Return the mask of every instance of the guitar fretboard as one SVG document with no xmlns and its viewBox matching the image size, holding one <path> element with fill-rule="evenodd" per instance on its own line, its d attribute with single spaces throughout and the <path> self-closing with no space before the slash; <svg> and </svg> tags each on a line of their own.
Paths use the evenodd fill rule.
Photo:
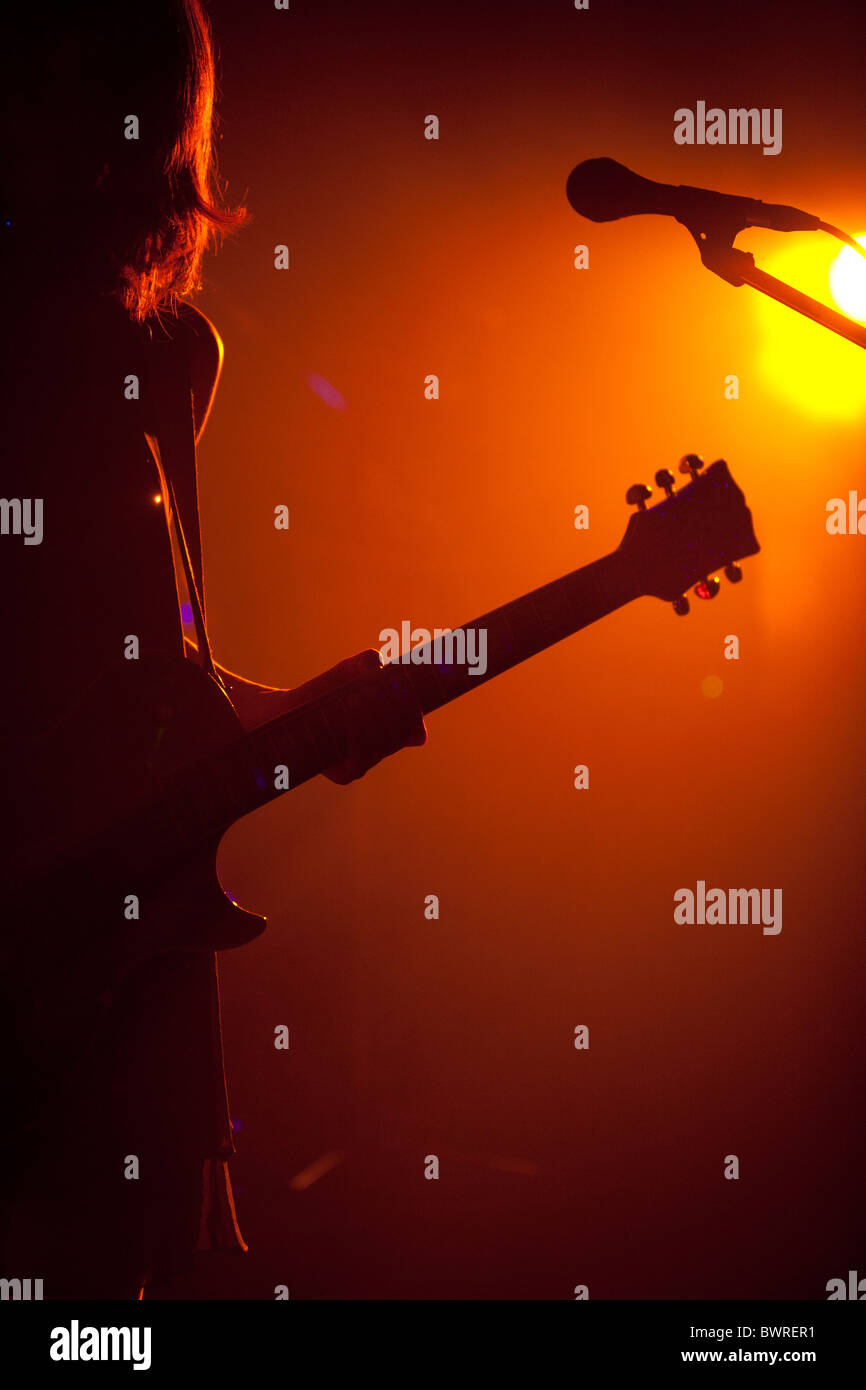
<svg viewBox="0 0 866 1390">
<path fill-rule="evenodd" d="M 633 578 L 617 551 L 495 609 L 462 626 L 465 633 L 484 634 L 486 669 L 474 668 L 466 661 L 435 661 L 436 652 L 433 642 L 415 648 L 415 659 L 397 664 L 425 715 L 476 688 L 612 612 L 639 595 Z M 477 657 L 480 643 L 476 640 L 461 645 Z"/>
</svg>

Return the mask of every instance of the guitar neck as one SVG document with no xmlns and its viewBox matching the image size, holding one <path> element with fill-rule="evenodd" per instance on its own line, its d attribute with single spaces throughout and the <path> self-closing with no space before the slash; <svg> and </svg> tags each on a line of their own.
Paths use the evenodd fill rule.
<svg viewBox="0 0 866 1390">
<path fill-rule="evenodd" d="M 413 656 L 402 659 L 399 669 L 425 715 L 476 688 L 612 612 L 638 596 L 634 578 L 617 551 L 483 615 L 443 639 L 439 651 L 434 641 L 413 649 Z M 462 658 L 467 653 L 472 660 L 454 660 L 455 649 Z"/>
<path fill-rule="evenodd" d="M 451 634 L 451 647 L 438 650 L 434 641 L 415 647 L 402 659 L 385 665 L 380 676 L 398 700 L 401 696 L 427 715 L 594 622 L 639 596 L 632 571 L 615 552 L 477 618 Z M 231 755 L 258 769 L 256 780 L 264 801 L 280 792 L 271 790 L 274 779 L 273 768 L 282 764 L 288 768 L 289 784 L 294 787 L 341 761 L 348 752 L 348 738 L 343 709 L 346 691 L 336 691 L 297 708 L 252 732 Z M 455 648 L 476 657 L 482 651 L 486 661 L 451 660 Z"/>
</svg>

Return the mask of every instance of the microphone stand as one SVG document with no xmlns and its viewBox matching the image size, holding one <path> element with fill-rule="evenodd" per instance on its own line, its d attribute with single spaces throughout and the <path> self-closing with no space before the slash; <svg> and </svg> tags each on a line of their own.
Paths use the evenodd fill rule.
<svg viewBox="0 0 866 1390">
<path fill-rule="evenodd" d="M 859 324 L 755 266 L 754 254 L 733 247 L 733 239 L 750 223 L 719 220 L 709 232 L 680 218 L 697 243 L 703 264 L 710 270 L 735 287 L 747 284 L 827 328 L 866 350 L 866 325 Z"/>
</svg>

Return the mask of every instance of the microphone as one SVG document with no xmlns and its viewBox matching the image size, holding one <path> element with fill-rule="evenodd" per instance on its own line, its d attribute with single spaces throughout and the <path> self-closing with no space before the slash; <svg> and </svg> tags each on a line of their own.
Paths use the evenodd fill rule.
<svg viewBox="0 0 866 1390">
<path fill-rule="evenodd" d="M 641 214 L 657 214 L 673 216 L 695 234 L 716 224 L 730 234 L 734 222 L 739 223 L 738 231 L 751 225 L 780 231 L 823 230 L 828 228 L 819 218 L 795 208 L 691 186 L 664 184 L 641 177 L 611 158 L 595 158 L 578 163 L 569 176 L 566 189 L 569 204 L 581 215 L 598 223 Z"/>
</svg>

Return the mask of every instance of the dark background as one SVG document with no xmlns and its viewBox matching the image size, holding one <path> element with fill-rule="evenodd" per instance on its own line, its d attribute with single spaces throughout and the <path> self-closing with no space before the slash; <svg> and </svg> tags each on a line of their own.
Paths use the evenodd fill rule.
<svg viewBox="0 0 866 1390">
<path fill-rule="evenodd" d="M 271 919 L 260 942 L 221 959 L 229 1091 L 239 1153 L 231 1166 L 247 1256 L 209 1257 L 173 1297 L 271 1298 L 278 1283 L 302 1299 L 570 1299 L 578 1283 L 595 1299 L 824 1298 L 827 1279 L 866 1269 L 863 1210 L 863 538 L 826 535 L 826 501 L 863 487 L 864 353 L 704 270 L 686 230 L 668 218 L 588 224 L 566 204 L 565 179 L 578 160 L 605 153 L 649 176 L 804 206 L 857 234 L 866 230 L 862 5 L 655 5 L 596 0 L 582 13 L 565 0 L 528 4 L 249 4 L 218 0 L 210 8 L 221 59 L 222 165 L 230 199 L 246 201 L 254 221 L 208 265 L 202 307 L 224 336 L 227 364 L 199 459 L 209 622 L 217 658 L 249 678 L 290 687 L 378 640 L 384 626 L 451 626 L 615 548 L 626 524 L 625 489 L 691 451 L 727 459 L 751 506 L 762 553 L 745 565 L 745 582 L 682 619 L 646 598 L 429 719 L 428 747 L 404 752 L 346 790 L 319 779 L 231 830 L 219 866 L 234 896 Z M 703 878 L 709 886 L 783 888 L 784 928 L 676 926 L 672 893 Z M 674 110 L 707 105 L 783 108 L 783 148 L 675 146 Z M 826 298 L 831 239 L 753 232 L 738 239 L 767 268 Z M 328 405 L 307 381 L 315 373 L 340 392 L 345 408 Z M 272 529 L 276 504 L 291 507 L 289 533 Z M 290 246 L 291 270 L 273 270 L 275 244 Z M 590 766 L 590 790 L 573 789 L 574 764 Z M 424 400 L 426 374 L 440 375 L 441 400 Z M 291 1050 L 273 1050 L 276 1025 L 291 1028 Z M 589 245 L 590 269 L 572 269 L 576 244 Z M 725 1155 L 739 1155 L 740 1180 L 723 1179 Z M 723 659 L 726 635 L 740 637 L 740 661 Z M 590 1050 L 573 1049 L 576 1025 L 590 1026 Z M 572 526 L 577 503 L 590 507 L 589 531 Z M 440 920 L 423 917 L 428 893 L 440 895 Z M 422 138 L 429 113 L 440 117 L 440 140 Z M 427 1154 L 439 1156 L 440 1180 L 424 1180 Z M 724 399 L 727 374 L 739 375 L 740 399 Z"/>
</svg>

